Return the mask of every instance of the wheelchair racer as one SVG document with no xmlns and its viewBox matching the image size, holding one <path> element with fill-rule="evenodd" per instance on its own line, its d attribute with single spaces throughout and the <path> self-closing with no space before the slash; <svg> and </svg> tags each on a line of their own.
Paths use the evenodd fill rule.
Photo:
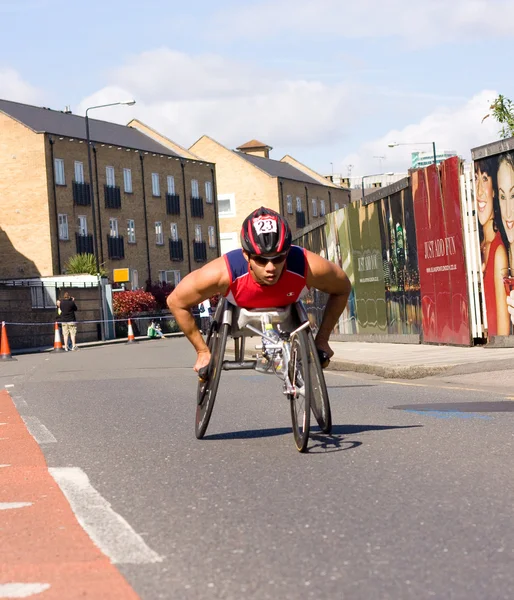
<svg viewBox="0 0 514 600">
<path fill-rule="evenodd" d="M 194 368 L 197 372 L 210 363 L 210 352 L 201 334 L 190 311 L 191 307 L 216 294 L 221 294 L 234 305 L 248 309 L 257 308 L 261 309 L 283 307 L 294 303 L 312 287 L 330 295 L 315 340 L 318 351 L 326 353 L 328 360 L 333 354 L 328 342 L 330 334 L 346 306 L 351 289 L 350 281 L 344 271 L 335 264 L 310 251 L 291 244 L 292 235 L 288 222 L 278 213 L 264 206 L 252 212 L 244 221 L 241 230 L 241 247 L 211 261 L 201 268 L 190 273 L 182 280 L 168 297 L 167 304 L 180 328 L 197 352 L 197 359 Z"/>
</svg>

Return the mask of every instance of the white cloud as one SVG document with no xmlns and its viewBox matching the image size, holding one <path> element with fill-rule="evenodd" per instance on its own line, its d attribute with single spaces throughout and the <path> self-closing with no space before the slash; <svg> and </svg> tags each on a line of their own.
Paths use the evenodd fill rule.
<svg viewBox="0 0 514 600">
<path fill-rule="evenodd" d="M 0 68 L 0 98 L 25 103 L 36 103 L 41 101 L 42 97 L 41 91 L 23 80 L 19 74 L 12 68 Z"/>
<path fill-rule="evenodd" d="M 211 28 L 218 37 L 233 39 L 253 37 L 257 40 L 290 32 L 296 35 L 321 33 L 341 38 L 386 38 L 394 36 L 406 39 L 413 45 L 429 45 L 440 42 L 454 42 L 457 38 L 472 41 L 476 35 L 480 37 L 513 37 L 511 24 L 514 17 L 514 3 L 510 0 L 433 0 L 415 3 L 410 0 L 361 0 L 357 2 L 345 0 L 262 0 L 258 2 L 240 4 L 239 11 L 231 5 L 230 12 L 219 11 L 216 27 Z"/>
<path fill-rule="evenodd" d="M 409 125 L 401 129 L 394 129 L 377 139 L 362 144 L 358 150 L 338 161 L 344 175 L 349 164 L 353 165 L 352 174 L 360 176 L 364 174 L 377 172 L 377 156 L 385 156 L 385 160 L 381 161 L 381 168 L 386 172 L 406 172 L 411 163 L 411 151 L 433 151 L 430 142 L 436 142 L 436 149 L 454 150 L 465 159 L 469 159 L 471 148 L 498 140 L 498 126 L 493 119 L 481 120 L 489 111 L 489 106 L 498 93 L 491 90 L 483 90 L 464 104 L 454 109 L 440 108 L 417 123 Z M 392 142 L 407 144 L 392 148 L 387 147 Z M 415 144 L 420 142 L 428 142 L 428 144 Z"/>
</svg>

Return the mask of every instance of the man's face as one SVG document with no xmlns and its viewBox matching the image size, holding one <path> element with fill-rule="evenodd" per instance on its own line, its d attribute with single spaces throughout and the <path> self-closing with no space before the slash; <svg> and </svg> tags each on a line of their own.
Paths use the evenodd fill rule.
<svg viewBox="0 0 514 600">
<path fill-rule="evenodd" d="M 245 253 L 245 255 L 249 263 L 250 270 L 256 282 L 262 285 L 273 285 L 277 283 L 282 273 L 286 263 L 287 253 L 278 254 L 252 255 Z"/>
</svg>

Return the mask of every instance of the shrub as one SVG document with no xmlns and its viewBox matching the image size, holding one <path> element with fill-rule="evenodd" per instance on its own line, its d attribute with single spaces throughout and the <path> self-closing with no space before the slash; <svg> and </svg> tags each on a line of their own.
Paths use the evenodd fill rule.
<svg viewBox="0 0 514 600">
<path fill-rule="evenodd" d="M 168 309 L 166 302 L 168 295 L 173 291 L 174 287 L 172 284 L 165 282 L 158 282 L 152 283 L 148 281 L 146 283 L 146 292 L 151 293 L 154 297 L 156 301 L 157 308 L 164 310 Z"/>
<path fill-rule="evenodd" d="M 116 318 L 128 318 L 142 312 L 149 312 L 155 310 L 157 305 L 156 299 L 154 297 L 151 293 L 140 290 L 136 290 L 134 291 L 129 291 L 117 292 L 113 294 L 113 310 Z"/>
</svg>

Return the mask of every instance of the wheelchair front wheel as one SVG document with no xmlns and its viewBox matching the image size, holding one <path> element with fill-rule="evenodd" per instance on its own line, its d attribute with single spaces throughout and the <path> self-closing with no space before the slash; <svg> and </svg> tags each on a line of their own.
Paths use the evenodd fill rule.
<svg viewBox="0 0 514 600">
<path fill-rule="evenodd" d="M 293 391 L 287 394 L 290 403 L 293 433 L 296 447 L 301 453 L 306 450 L 308 442 L 310 426 L 310 419 L 311 387 L 309 363 L 308 348 L 308 339 L 306 331 L 302 330 L 295 335 L 291 343 L 291 355 L 288 370 L 288 375 Z"/>
<path fill-rule="evenodd" d="M 312 331 L 308 331 L 307 335 L 308 339 L 309 364 L 311 391 L 311 405 L 312 411 L 319 426 L 321 431 L 326 434 L 330 434 L 332 427 L 332 421 L 331 410 L 327 388 L 317 349 L 315 343 Z"/>
</svg>

